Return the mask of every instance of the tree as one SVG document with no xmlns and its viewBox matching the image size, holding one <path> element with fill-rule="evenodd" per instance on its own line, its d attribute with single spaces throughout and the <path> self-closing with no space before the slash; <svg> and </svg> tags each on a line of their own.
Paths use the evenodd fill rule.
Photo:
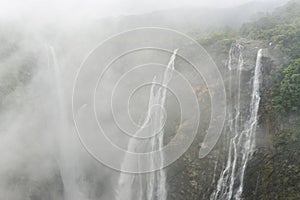
<svg viewBox="0 0 300 200">
<path fill-rule="evenodd" d="M 273 96 L 272 100 L 273 106 L 276 110 L 283 111 L 287 113 L 290 112 L 295 111 L 299 111 L 300 109 L 300 58 L 299 58 L 295 60 L 288 66 L 280 71 L 282 79 L 274 88 L 272 96 Z"/>
</svg>

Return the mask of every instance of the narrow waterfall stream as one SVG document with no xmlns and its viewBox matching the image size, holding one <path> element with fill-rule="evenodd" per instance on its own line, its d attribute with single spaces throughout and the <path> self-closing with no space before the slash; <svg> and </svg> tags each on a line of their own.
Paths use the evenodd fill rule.
<svg viewBox="0 0 300 200">
<path fill-rule="evenodd" d="M 210 197 L 211 200 L 218 200 L 220 199 L 229 200 L 233 199 L 240 200 L 243 191 L 245 170 L 248 162 L 253 152 L 255 145 L 255 136 L 258 119 L 258 113 L 260 98 L 260 82 L 261 70 L 262 48 L 257 53 L 256 65 L 252 82 L 252 88 L 251 99 L 249 107 L 249 116 L 244 122 L 241 115 L 241 76 L 244 62 L 243 57 L 243 46 L 237 44 L 233 44 L 229 52 L 228 65 L 230 72 L 229 88 L 230 92 L 230 102 L 228 108 L 228 125 L 229 139 L 227 160 L 224 166 L 217 183 L 217 187 Z"/>
<path fill-rule="evenodd" d="M 141 134 L 145 135 L 144 131 L 151 131 L 148 135 L 152 135 L 155 131 L 155 136 L 149 139 L 148 147 L 146 147 L 147 152 L 155 151 L 163 147 L 163 142 L 164 132 L 163 128 L 165 119 L 164 105 L 165 105 L 167 91 L 167 87 L 172 77 L 177 50 L 175 49 L 163 74 L 162 80 L 158 80 L 154 77 L 150 91 L 150 95 L 146 117 L 140 129 L 135 133 L 135 137 Z M 131 174 L 121 173 L 119 180 L 119 188 L 117 194 L 117 199 L 122 200 L 142 199 L 149 200 L 167 200 L 166 181 L 165 170 L 161 169 L 157 171 L 144 174 Z M 163 153 L 160 153 L 159 157 L 149 156 L 147 164 L 151 166 L 163 166 L 164 161 L 164 157 Z M 139 145 L 136 139 L 134 138 L 129 140 L 127 150 L 131 152 L 138 152 Z M 133 163 L 132 160 L 129 160 L 126 153 L 123 161 L 122 166 L 134 165 L 138 165 L 141 163 Z"/>
<path fill-rule="evenodd" d="M 82 193 L 79 188 L 78 181 L 75 179 L 79 176 L 79 172 L 69 166 L 76 165 L 74 161 L 67 158 L 77 154 L 74 154 L 64 150 L 63 147 L 69 145 L 68 148 L 74 150 L 70 144 L 71 140 L 68 134 L 72 133 L 69 129 L 69 125 L 66 106 L 66 100 L 64 90 L 64 86 L 61 67 L 59 63 L 55 49 L 53 46 L 48 46 L 49 54 L 48 56 L 49 62 L 48 61 L 49 68 L 53 73 L 53 83 L 55 87 L 54 90 L 53 97 L 54 101 L 57 101 L 57 108 L 55 109 L 56 115 L 56 126 L 54 130 L 56 131 L 59 138 L 55 141 L 59 145 L 56 151 L 56 160 L 59 166 L 60 173 L 64 189 L 64 200 L 78 200 L 87 199 L 86 194 Z"/>
<path fill-rule="evenodd" d="M 241 199 L 241 195 L 243 191 L 243 188 L 244 178 L 246 166 L 250 157 L 251 157 L 255 146 L 255 136 L 258 119 L 258 114 L 260 99 L 260 83 L 261 69 L 262 49 L 259 49 L 257 56 L 256 65 L 253 80 L 252 87 L 252 91 L 250 107 L 250 117 L 246 123 L 244 129 L 241 134 L 238 141 L 238 145 L 243 148 L 241 150 L 242 155 L 241 170 L 239 178 L 239 186 L 237 192 L 235 196 L 235 199 Z"/>
<path fill-rule="evenodd" d="M 47 46 L 50 55 L 48 55 L 48 66 L 51 71 L 53 71 L 53 80 L 55 87 L 53 98 L 56 99 L 58 106 L 56 109 L 57 115 L 57 128 L 55 129 L 62 138 L 65 139 L 64 136 L 67 130 L 66 125 L 67 127 L 67 118 L 66 114 L 67 112 L 65 109 L 64 100 L 62 80 L 62 73 L 60 68 L 55 50 L 53 46 Z M 77 191 L 73 184 L 73 181 L 68 177 L 72 177 L 71 170 L 66 170 L 67 168 L 65 165 L 64 156 L 60 153 L 64 151 L 59 151 L 58 156 L 56 158 L 59 166 L 63 184 L 64 186 L 64 198 L 67 200 L 71 199 L 75 199 L 79 197 L 82 197 Z"/>
</svg>

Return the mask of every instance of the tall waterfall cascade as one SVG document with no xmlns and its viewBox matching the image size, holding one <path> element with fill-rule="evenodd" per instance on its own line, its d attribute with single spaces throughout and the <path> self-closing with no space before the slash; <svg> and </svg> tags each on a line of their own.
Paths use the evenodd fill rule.
<svg viewBox="0 0 300 200">
<path fill-rule="evenodd" d="M 71 140 L 68 135 L 70 132 L 68 125 L 66 104 L 66 98 L 65 98 L 63 81 L 62 74 L 62 69 L 58 61 L 56 52 L 54 46 L 47 46 L 48 52 L 49 50 L 48 61 L 49 69 L 53 72 L 53 77 L 54 91 L 53 98 L 57 103 L 57 108 L 55 109 L 56 115 L 56 128 L 55 130 L 59 136 L 56 142 L 59 144 L 56 154 L 56 160 L 58 164 L 63 185 L 64 189 L 64 200 L 78 200 L 87 199 L 87 194 L 81 191 L 77 180 L 75 179 L 81 174 L 73 168 L 70 168 L 70 166 L 74 166 L 76 161 L 68 158 L 74 154 L 69 152 L 62 149 L 64 145 L 69 144 Z M 70 145 L 68 148 L 74 150 Z"/>
<path fill-rule="evenodd" d="M 255 138 L 258 119 L 258 114 L 260 99 L 260 85 L 262 54 L 262 49 L 258 49 L 255 68 L 251 86 L 252 88 L 251 97 L 248 114 L 246 120 L 242 116 L 241 95 L 242 91 L 241 87 L 242 81 L 241 77 L 244 63 L 243 54 L 243 46 L 239 44 L 234 44 L 230 47 L 228 62 L 228 69 L 230 74 L 229 85 L 230 102 L 228 108 L 228 118 L 227 129 L 229 140 L 227 150 L 228 152 L 227 159 L 219 176 L 216 187 L 210 198 L 212 200 L 232 200 L 230 199 L 240 200 L 243 192 L 245 172 L 248 162 L 251 157 L 255 147 Z"/>
<path fill-rule="evenodd" d="M 147 148 L 146 146 L 148 152 L 154 151 L 163 147 L 164 130 L 156 127 L 163 127 L 164 119 L 164 115 L 163 111 L 166 99 L 167 89 L 168 84 L 172 78 L 177 50 L 176 48 L 171 57 L 162 77 L 162 80 L 157 80 L 157 76 L 153 78 L 150 95 L 146 117 L 139 130 L 135 134 L 136 137 L 144 131 L 153 131 L 160 130 L 154 137 L 150 139 Z M 118 182 L 119 187 L 116 195 L 116 199 L 123 200 L 141 199 L 150 200 L 167 200 L 166 177 L 165 170 L 161 169 L 157 171 L 144 174 L 133 174 L 121 173 Z M 162 152 L 157 156 L 148 156 L 147 164 L 151 166 L 159 166 L 163 167 L 164 161 L 164 156 Z M 134 138 L 129 140 L 127 150 L 133 152 L 135 152 L 139 147 L 138 143 Z M 126 153 L 121 168 L 121 169 L 125 166 L 139 164 L 137 163 L 133 163 L 128 157 Z M 144 127 L 149 126 L 150 122 L 151 129 Z M 151 132 L 150 135 L 154 135 Z"/>
</svg>

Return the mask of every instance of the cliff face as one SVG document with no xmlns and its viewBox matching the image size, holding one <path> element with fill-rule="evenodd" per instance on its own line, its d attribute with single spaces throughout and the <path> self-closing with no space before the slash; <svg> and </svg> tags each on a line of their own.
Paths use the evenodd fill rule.
<svg viewBox="0 0 300 200">
<path fill-rule="evenodd" d="M 261 99 L 259 110 L 259 121 L 256 134 L 256 146 L 255 151 L 251 159 L 248 163 L 245 174 L 244 188 L 242 198 L 247 200 L 258 199 L 269 200 L 284 199 L 296 200 L 300 199 L 300 157 L 299 153 L 300 141 L 300 117 L 299 113 L 290 113 L 286 115 L 282 115 L 273 110 L 271 99 L 271 91 L 275 81 L 272 72 L 281 66 L 283 61 L 279 52 L 278 52 L 271 47 L 259 41 L 242 39 L 238 41 L 243 47 L 243 65 L 241 77 L 241 113 L 243 120 L 248 114 L 250 97 L 252 88 L 251 83 L 253 76 L 257 52 L 259 48 L 264 48 L 262 62 L 261 90 L 260 88 Z M 203 159 L 198 159 L 198 153 L 205 134 L 207 122 L 210 116 L 202 117 L 204 126 L 199 127 L 199 133 L 191 146 L 183 156 L 171 166 L 167 168 L 168 178 L 168 200 L 189 200 L 210 199 L 211 195 L 216 190 L 219 177 L 225 165 L 228 155 L 228 145 L 230 133 L 228 126 L 224 126 L 223 132 L 219 141 L 211 153 Z M 24 49 L 20 53 L 27 52 L 23 57 L 16 59 L 15 57 L 8 55 L 1 57 L 5 67 L 13 66 L 13 73 L 2 73 L 0 88 L 0 104 L 3 113 L 3 104 L 7 104 L 11 103 L 8 99 L 14 99 L 14 96 L 6 98 L 13 90 L 22 90 L 20 85 L 25 87 L 30 81 L 37 65 L 47 65 L 32 55 L 38 54 Z M 24 190 L 30 190 L 34 195 L 29 199 L 37 199 L 41 198 L 52 199 L 60 199 L 57 197 L 52 197 L 52 192 L 62 197 L 63 189 L 63 185 L 59 173 L 55 171 L 55 176 L 45 182 L 31 181 L 21 177 L 28 176 L 23 174 L 18 175 L 19 179 L 17 179 L 13 176 L 9 176 L 5 181 L 10 184 L 19 184 L 24 186 Z M 237 88 L 237 83 L 236 72 L 232 73 L 228 70 L 228 53 L 218 54 L 211 53 L 223 76 L 227 92 L 228 107 L 233 106 L 237 102 L 231 101 L 231 97 L 236 97 L 236 91 L 230 92 L 230 87 Z M 200 88 L 197 92 L 198 96 L 201 101 L 201 109 L 204 115 L 210 111 L 209 98 L 208 91 Z M 101 183 L 94 184 L 95 188 L 90 189 L 95 191 L 95 196 L 100 197 L 106 186 Z M 45 157 L 42 153 L 35 158 L 31 157 L 29 158 L 38 160 L 38 156 Z M 97 172 L 89 169 L 89 174 L 96 174 Z M 36 189 L 32 189 L 30 185 L 34 185 Z M 12 65 L 14 60 L 18 61 Z M 21 99 L 17 101 L 25 101 Z M 239 62 L 235 60 L 232 62 Z"/>
<path fill-rule="evenodd" d="M 177 162 L 167 169 L 169 180 L 168 178 L 169 192 L 168 199 L 176 200 L 187 199 L 193 200 L 200 199 L 210 199 L 211 195 L 216 191 L 221 172 L 223 171 L 227 161 L 228 155 L 228 149 L 229 141 L 232 136 L 229 125 L 229 117 L 226 122 L 221 136 L 217 144 L 213 150 L 208 156 L 203 159 L 196 158 L 205 132 L 205 127 L 199 130 L 199 133 L 191 147 L 188 150 Z M 232 61 L 232 67 L 235 68 L 231 72 L 228 68 L 228 53 L 220 54 L 216 55 L 212 53 L 213 58 L 217 64 L 222 74 L 226 89 L 228 113 L 235 109 L 235 106 L 237 94 L 237 89 L 240 84 L 240 99 L 238 100 L 240 105 L 241 125 L 248 117 L 249 113 L 252 88 L 252 84 L 254 73 L 254 69 L 256 65 L 256 59 L 258 50 L 266 46 L 260 41 L 241 39 L 238 44 L 242 45 L 242 54 L 243 60 L 240 78 L 236 68 L 239 62 L 238 55 L 233 56 Z M 262 134 L 259 134 L 259 141 L 257 145 L 259 149 L 266 146 L 265 136 L 262 125 L 260 123 L 257 129 Z M 209 98 L 205 93 L 202 98 Z M 268 52 L 264 49 L 263 53 L 264 55 Z M 263 65 L 263 70 L 268 71 Z M 263 58 L 263 62 L 265 62 L 266 58 Z M 237 181 L 235 187 L 239 184 Z M 210 51 L 209 47 L 205 47 Z"/>
<path fill-rule="evenodd" d="M 274 85 L 274 71 L 282 66 L 283 61 L 280 56 L 280 52 L 277 52 L 273 47 L 258 41 L 243 39 L 237 42 L 243 46 L 243 55 L 244 61 L 241 79 L 241 97 L 240 102 L 242 119 L 249 115 L 249 104 L 251 93 L 251 83 L 253 76 L 257 52 L 259 48 L 263 48 L 263 51 L 261 76 L 259 118 L 257 127 L 255 140 L 256 144 L 253 154 L 246 167 L 242 199 L 262 199 L 266 200 L 270 199 L 299 199 L 300 187 L 300 162 L 299 151 L 300 141 L 299 137 L 300 123 L 300 118 L 298 113 L 291 113 L 284 117 L 272 109 L 271 91 Z M 225 125 L 224 130 L 218 143 L 210 154 L 205 159 L 197 159 L 197 155 L 201 141 L 204 130 L 200 130 L 197 138 L 189 149 L 175 164 L 168 168 L 168 178 L 169 191 L 168 199 L 172 200 L 195 199 L 209 199 L 216 189 L 219 177 L 226 163 L 228 156 L 228 146 L 230 131 Z M 231 78 L 231 84 L 236 83 L 236 74 L 233 75 L 228 72 L 227 65 L 228 55 L 224 54 L 217 57 L 213 57 L 218 65 L 223 75 L 228 95 L 228 107 L 235 103 L 231 101 L 230 96 L 235 96 L 238 94 L 229 92 L 230 85 L 229 81 Z M 238 186 L 238 182 L 235 182 L 234 188 Z"/>
<path fill-rule="evenodd" d="M 265 57 L 263 61 L 264 70 L 262 74 L 262 86 L 260 110 L 260 122 L 261 132 L 257 134 L 262 134 L 264 138 L 263 147 L 253 157 L 248 167 L 245 185 L 245 195 L 246 199 L 300 199 L 300 185 L 299 181 L 300 177 L 300 162 L 299 155 L 300 139 L 299 135 L 300 127 L 300 117 L 299 113 L 295 112 L 283 114 L 273 109 L 272 104 L 272 88 L 274 87 L 275 77 L 273 74 L 276 69 L 280 68 L 282 61 L 278 55 L 281 55 L 271 47 L 267 49 Z"/>
</svg>

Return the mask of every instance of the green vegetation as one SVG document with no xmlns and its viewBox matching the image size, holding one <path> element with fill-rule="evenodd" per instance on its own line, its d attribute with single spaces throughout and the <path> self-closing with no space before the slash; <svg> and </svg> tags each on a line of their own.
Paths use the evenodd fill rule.
<svg viewBox="0 0 300 200">
<path fill-rule="evenodd" d="M 272 150 L 267 157 L 272 158 L 265 163 L 264 168 L 267 173 L 261 178 L 264 180 L 265 190 L 264 199 L 289 199 L 293 200 L 300 199 L 300 186 L 299 182 L 300 176 L 300 159 L 299 155 L 300 139 L 300 47 L 300 1 L 291 1 L 286 5 L 278 9 L 273 13 L 266 16 L 254 22 L 244 24 L 240 30 L 242 37 L 265 41 L 265 43 L 271 43 L 271 47 L 281 55 L 280 59 L 281 65 L 279 69 L 273 70 L 272 74 L 273 86 L 271 89 L 270 102 L 271 106 L 270 118 L 274 119 L 270 126 L 272 137 Z"/>
<path fill-rule="evenodd" d="M 197 41 L 206 48 L 211 52 L 209 53 L 221 54 L 225 54 L 227 55 L 232 43 L 236 41 L 239 37 L 237 31 L 228 27 L 218 31 L 214 31 L 210 33 L 203 35 L 202 36 L 197 38 Z"/>
<path fill-rule="evenodd" d="M 272 190 L 278 189 L 275 193 L 275 199 L 289 199 L 293 200 L 300 199 L 300 185 L 299 181 L 300 177 L 300 156 L 299 152 L 300 140 L 300 128 L 299 123 L 296 126 L 292 125 L 294 127 L 286 128 L 275 135 L 274 147 L 273 168 L 273 175 L 272 179 L 274 179 L 270 182 Z"/>
<path fill-rule="evenodd" d="M 272 101 L 273 107 L 277 112 L 282 113 L 289 113 L 295 111 L 299 111 L 300 109 L 300 59 L 296 59 L 287 67 L 279 70 L 276 75 L 276 80 L 277 82 L 274 87 L 272 93 Z"/>
<path fill-rule="evenodd" d="M 264 17 L 255 22 L 245 24 L 241 27 L 240 31 L 242 36 L 254 39 L 266 41 L 272 43 L 273 46 L 284 54 L 286 60 L 298 59 L 300 56 L 300 2 L 292 1 L 285 6 L 279 9 L 275 12 Z"/>
<path fill-rule="evenodd" d="M 265 124 L 270 130 L 271 145 L 270 150 L 264 157 L 264 163 L 262 167 L 261 185 L 263 189 L 261 194 L 256 194 L 262 199 L 288 199 L 293 200 L 300 199 L 300 156 L 299 152 L 300 142 L 300 1 L 291 1 L 286 5 L 278 9 L 273 14 L 268 14 L 254 22 L 246 23 L 237 31 L 227 28 L 220 31 L 216 31 L 198 38 L 199 43 L 203 45 L 212 54 L 226 56 L 230 47 L 231 43 L 240 38 L 245 38 L 249 40 L 258 40 L 270 45 L 270 48 L 277 54 L 278 64 L 277 69 L 272 68 L 272 79 L 273 83 L 270 94 L 271 100 L 267 100 L 268 113 L 264 113 L 262 117 L 272 122 L 269 124 Z M 249 193 L 246 199 L 253 199 L 253 195 Z M 256 171 L 260 171 L 259 167 L 257 167 Z"/>
<path fill-rule="evenodd" d="M 226 56 L 230 48 L 231 44 L 240 38 L 245 38 L 263 41 L 267 44 L 271 43 L 271 47 L 280 52 L 280 59 L 283 66 L 278 70 L 273 72 L 273 79 L 275 83 L 272 92 L 272 106 L 278 114 L 287 114 L 291 112 L 300 111 L 300 32 L 300 1 L 292 1 L 280 8 L 278 8 L 273 14 L 268 14 L 254 22 L 246 23 L 238 30 L 227 27 L 217 31 L 213 31 L 207 34 L 201 34 L 196 36 L 196 40 L 202 45 L 214 56 L 220 57 L 220 55 Z"/>
<path fill-rule="evenodd" d="M 241 27 L 240 32 L 243 37 L 247 37 L 252 39 L 261 40 L 271 44 L 274 49 L 280 51 L 283 57 L 282 59 L 283 67 L 273 73 L 274 87 L 272 91 L 272 106 L 277 114 L 288 114 L 300 110 L 300 1 L 291 1 L 286 5 L 278 9 L 273 13 L 266 16 L 254 22 L 245 24 Z"/>
</svg>

